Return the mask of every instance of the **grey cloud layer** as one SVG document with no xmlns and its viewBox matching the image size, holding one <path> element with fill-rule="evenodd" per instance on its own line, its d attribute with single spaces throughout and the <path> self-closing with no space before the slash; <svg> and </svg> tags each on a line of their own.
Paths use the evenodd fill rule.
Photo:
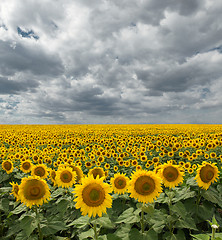
<svg viewBox="0 0 222 240">
<path fill-rule="evenodd" d="M 112 123 L 158 122 L 219 122 L 218 117 L 222 115 L 220 108 L 222 101 L 220 84 L 222 73 L 221 67 L 222 59 L 221 49 L 222 43 L 222 18 L 221 14 L 222 4 L 220 0 L 211 1 L 207 0 L 176 0 L 156 1 L 152 0 L 104 1 L 95 0 L 91 1 L 74 1 L 67 0 L 50 1 L 20 1 L 13 0 L 0 2 L 0 95 L 5 96 L 0 102 L 1 120 L 8 119 L 8 113 L 5 107 L 8 100 L 6 96 L 10 95 L 10 101 L 12 106 L 14 95 L 16 108 L 10 111 L 10 116 L 14 114 L 16 121 L 24 121 L 20 116 L 27 116 L 27 122 L 58 123 L 86 122 L 99 123 L 108 122 Z M 27 38 L 18 33 L 18 28 L 25 32 L 33 32 L 38 38 Z M 205 110 L 211 112 L 213 107 L 216 114 L 206 114 Z"/>
</svg>

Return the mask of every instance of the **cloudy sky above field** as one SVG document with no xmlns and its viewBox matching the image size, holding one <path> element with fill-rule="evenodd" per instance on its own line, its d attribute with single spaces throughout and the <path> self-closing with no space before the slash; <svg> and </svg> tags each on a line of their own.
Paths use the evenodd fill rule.
<svg viewBox="0 0 222 240">
<path fill-rule="evenodd" d="M 0 0 L 0 123 L 17 124 L 72 123 L 222 123 L 222 0 L 87 0 Z"/>
</svg>

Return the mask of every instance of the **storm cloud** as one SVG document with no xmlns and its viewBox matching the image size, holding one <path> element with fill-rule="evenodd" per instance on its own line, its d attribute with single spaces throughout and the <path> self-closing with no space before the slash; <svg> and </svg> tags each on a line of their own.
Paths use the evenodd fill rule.
<svg viewBox="0 0 222 240">
<path fill-rule="evenodd" d="M 218 0 L 213 1 L 207 0 L 167 0 L 163 1 L 147 0 L 125 0 L 121 1 L 81 0 L 76 1 L 66 0 L 42 0 L 38 1 L 30 0 L 1 0 L 0 6 L 0 123 L 220 123 L 222 118 L 221 104 L 222 58 L 222 2 Z"/>
</svg>

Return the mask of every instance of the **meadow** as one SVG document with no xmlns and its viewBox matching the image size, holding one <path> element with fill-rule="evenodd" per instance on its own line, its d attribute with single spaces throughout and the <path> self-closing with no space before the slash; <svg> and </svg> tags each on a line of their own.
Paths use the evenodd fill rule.
<svg viewBox="0 0 222 240">
<path fill-rule="evenodd" d="M 179 124 L 147 125 L 141 125 L 0 125 L 0 239 L 5 240 L 66 240 L 70 239 L 123 240 L 133 240 L 137 239 L 152 240 L 176 240 L 197 239 L 208 240 L 213 239 L 218 240 L 222 239 L 221 227 L 222 219 L 222 125 L 191 125 Z"/>
</svg>

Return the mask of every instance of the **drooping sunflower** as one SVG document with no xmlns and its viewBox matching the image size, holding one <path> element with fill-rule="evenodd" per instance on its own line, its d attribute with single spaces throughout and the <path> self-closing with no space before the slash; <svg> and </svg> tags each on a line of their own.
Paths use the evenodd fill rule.
<svg viewBox="0 0 222 240">
<path fill-rule="evenodd" d="M 10 183 L 12 186 L 12 193 L 11 193 L 16 199 L 16 201 L 19 201 L 19 197 L 18 193 L 19 189 L 19 184 L 17 183 L 12 182 Z"/>
<path fill-rule="evenodd" d="M 97 175 L 98 176 L 100 177 L 98 178 L 105 177 L 105 173 L 103 169 L 104 168 L 98 167 L 94 167 L 96 168 L 90 169 L 88 174 L 90 175 L 94 175 L 93 176 L 96 180 Z"/>
<path fill-rule="evenodd" d="M 184 171 L 181 171 L 181 169 L 180 165 L 175 165 L 168 161 L 168 162 L 163 164 L 160 169 L 159 174 L 163 181 L 163 183 L 166 187 L 173 188 L 183 182 L 183 179 Z"/>
<path fill-rule="evenodd" d="M 111 208 L 112 204 L 112 198 L 110 194 L 112 190 L 109 184 L 103 182 L 104 178 L 99 178 L 99 176 L 98 175 L 96 179 L 94 179 L 93 175 L 89 175 L 89 176 L 82 179 L 82 184 L 79 184 L 75 186 L 75 190 L 74 191 L 76 197 L 74 200 L 76 203 L 76 208 L 79 209 L 79 207 L 82 214 L 83 215 L 87 215 L 87 213 L 89 217 L 93 216 L 94 218 L 97 214 L 100 218 L 102 215 L 102 213 L 106 213 L 106 208 Z"/>
<path fill-rule="evenodd" d="M 13 163 L 9 160 L 4 160 L 2 163 L 2 167 L 6 172 L 8 174 L 12 173 L 14 168 Z"/>
<path fill-rule="evenodd" d="M 27 173 L 31 171 L 32 165 L 31 161 L 27 160 L 26 160 L 22 162 L 21 161 L 20 169 L 22 172 Z"/>
<path fill-rule="evenodd" d="M 73 169 L 72 170 L 76 173 L 76 182 L 81 182 L 81 180 L 83 176 L 83 172 L 81 168 L 82 167 L 72 165 L 71 163 L 69 166 L 69 167 Z"/>
<path fill-rule="evenodd" d="M 31 208 L 33 205 L 37 205 L 38 206 L 43 204 L 43 203 L 48 201 L 50 197 L 50 192 L 49 187 L 44 179 L 42 179 L 37 176 L 28 176 L 30 177 L 23 178 L 19 187 L 18 195 L 21 202 L 25 204 L 26 206 Z"/>
<path fill-rule="evenodd" d="M 140 202 L 146 203 L 151 202 L 159 196 L 162 191 L 161 183 L 161 179 L 158 175 L 153 172 L 144 170 L 138 170 L 132 174 L 131 179 L 129 183 L 128 192 L 130 193 L 130 197 L 137 199 Z"/>
<path fill-rule="evenodd" d="M 114 193 L 122 194 L 126 192 L 128 187 L 129 182 L 129 178 L 124 175 L 126 174 L 116 173 L 113 178 L 111 178 L 110 182 L 111 182 Z"/>
<path fill-rule="evenodd" d="M 55 180 L 57 185 L 62 187 L 64 188 L 68 188 L 73 186 L 74 183 L 75 185 L 76 179 L 76 174 L 77 176 L 76 172 L 72 171 L 72 168 L 68 167 L 61 167 L 57 170 Z"/>
<path fill-rule="evenodd" d="M 48 174 L 48 169 L 46 165 L 44 164 L 40 164 L 33 166 L 31 170 L 31 175 L 33 176 L 37 176 L 41 178 L 42 179 L 43 179 L 47 178 Z"/>
<path fill-rule="evenodd" d="M 52 182 L 54 185 L 55 187 L 56 183 L 56 179 L 55 181 L 56 174 L 56 171 L 54 169 L 50 169 L 50 178 Z"/>
<path fill-rule="evenodd" d="M 197 170 L 196 169 L 197 174 L 195 178 L 198 184 L 198 186 L 203 188 L 207 190 L 214 181 L 217 181 L 218 175 L 218 168 L 215 163 L 206 162 L 204 161 L 201 166 L 200 164 Z"/>
</svg>

